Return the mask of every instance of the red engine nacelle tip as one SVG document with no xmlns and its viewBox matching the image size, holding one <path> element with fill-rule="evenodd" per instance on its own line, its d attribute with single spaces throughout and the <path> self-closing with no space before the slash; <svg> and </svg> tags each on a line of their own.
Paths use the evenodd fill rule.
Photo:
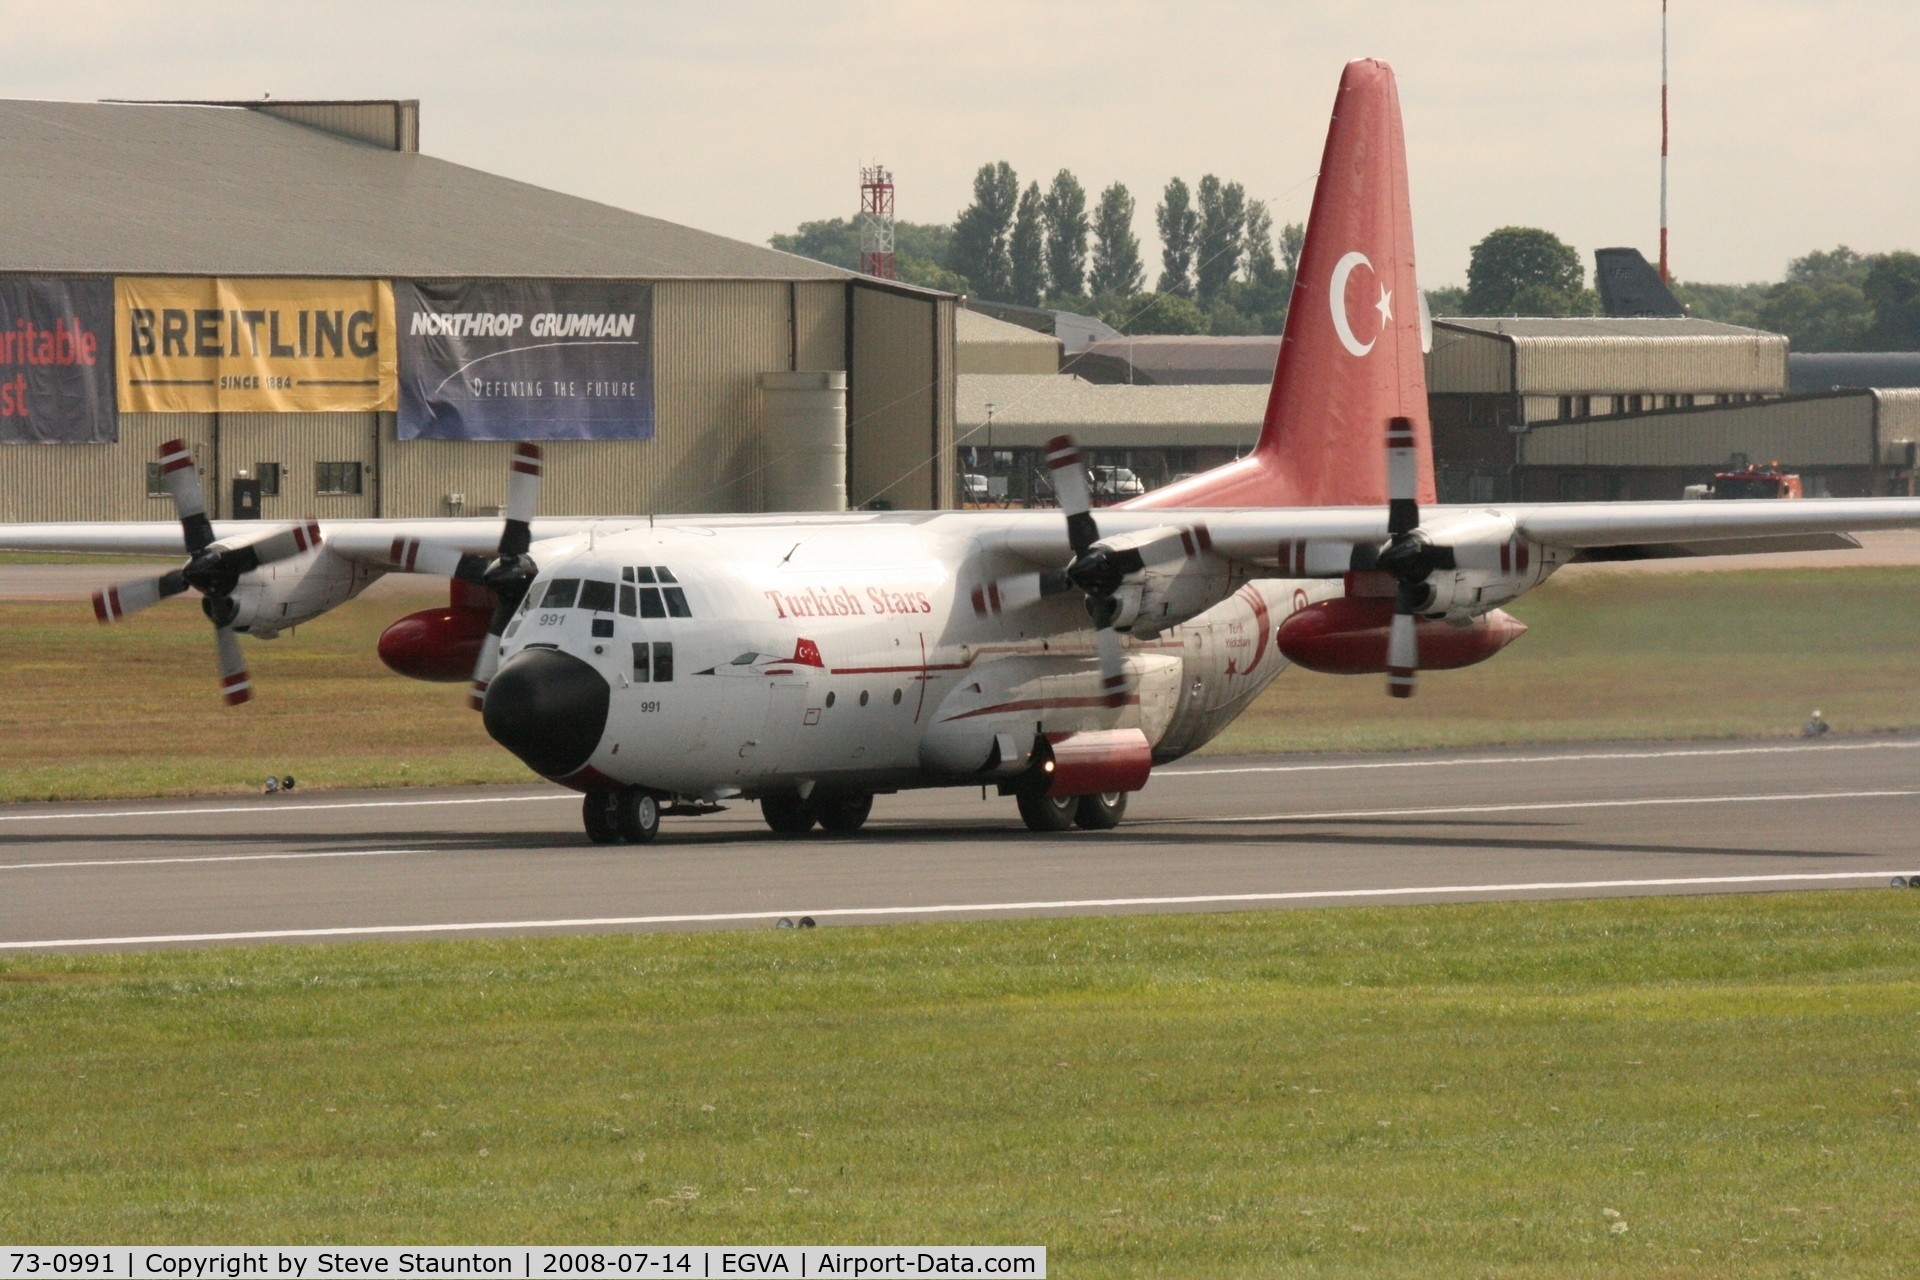
<svg viewBox="0 0 1920 1280">
<path fill-rule="evenodd" d="M 1294 613 L 1281 624 L 1277 636 L 1278 649 L 1292 662 L 1310 670 L 1332 674 L 1372 674 L 1384 672 L 1394 601 L 1382 598 L 1348 597 L 1315 603 Z M 1526 631 L 1526 625 L 1498 608 L 1462 627 L 1423 618 L 1416 624 L 1420 668 L 1438 670 L 1466 667 L 1490 658 Z"/>
<path fill-rule="evenodd" d="M 378 656 L 392 671 L 419 680 L 438 682 L 460 682 L 471 678 L 491 621 L 491 609 L 443 607 L 419 611 L 397 620 L 383 632 L 378 642 Z"/>
</svg>

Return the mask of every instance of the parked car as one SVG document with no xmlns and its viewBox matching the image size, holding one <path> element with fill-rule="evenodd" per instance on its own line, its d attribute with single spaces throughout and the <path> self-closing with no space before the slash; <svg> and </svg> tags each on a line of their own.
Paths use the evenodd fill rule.
<svg viewBox="0 0 1920 1280">
<path fill-rule="evenodd" d="M 1091 473 L 1092 491 L 1096 498 L 1114 502 L 1125 500 L 1143 495 L 1146 491 L 1145 485 L 1129 468 L 1102 466 L 1093 468 Z"/>
</svg>

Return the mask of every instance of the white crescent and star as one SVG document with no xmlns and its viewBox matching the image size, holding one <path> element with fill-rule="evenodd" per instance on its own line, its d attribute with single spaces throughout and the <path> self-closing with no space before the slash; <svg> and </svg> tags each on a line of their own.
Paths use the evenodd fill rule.
<svg viewBox="0 0 1920 1280">
<path fill-rule="evenodd" d="M 1377 336 L 1362 344 L 1354 333 L 1347 313 L 1345 296 L 1348 280 L 1355 267 L 1366 266 L 1370 272 L 1374 269 L 1369 259 L 1362 252 L 1350 251 L 1339 260 L 1332 274 L 1329 290 L 1329 305 L 1337 336 L 1348 352 L 1358 358 L 1368 355 L 1377 341 Z M 1373 308 L 1381 314 L 1381 332 L 1393 318 L 1392 292 L 1381 283 L 1379 299 Z"/>
</svg>

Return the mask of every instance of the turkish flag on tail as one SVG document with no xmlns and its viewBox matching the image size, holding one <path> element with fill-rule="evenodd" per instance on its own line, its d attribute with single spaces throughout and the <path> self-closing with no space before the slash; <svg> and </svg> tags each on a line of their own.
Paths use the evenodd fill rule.
<svg viewBox="0 0 1920 1280">
<path fill-rule="evenodd" d="M 1334 108 L 1260 441 L 1247 458 L 1124 504 L 1130 507 L 1384 505 L 1388 500 L 1384 430 L 1389 418 L 1409 418 L 1415 432 L 1419 502 L 1435 502 L 1422 341 L 1421 302 L 1416 276 L 1403 134 L 1394 75 L 1385 62 L 1358 59 L 1346 66 Z"/>
</svg>

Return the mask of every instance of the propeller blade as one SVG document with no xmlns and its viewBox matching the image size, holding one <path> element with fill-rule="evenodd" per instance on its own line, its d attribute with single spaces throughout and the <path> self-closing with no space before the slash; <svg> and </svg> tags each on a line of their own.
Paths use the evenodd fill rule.
<svg viewBox="0 0 1920 1280">
<path fill-rule="evenodd" d="M 97 620 L 102 624 L 110 624 L 186 590 L 187 584 L 181 571 L 175 570 L 156 578 L 125 583 L 94 591 L 93 605 Z"/>
<path fill-rule="evenodd" d="M 317 520 L 309 518 L 301 522 L 244 543 L 228 543 L 241 561 L 251 560 L 251 564 L 245 564 L 241 572 L 293 557 L 319 547 L 323 540 Z"/>
<path fill-rule="evenodd" d="M 1388 689 L 1390 696 L 1397 698 L 1412 697 L 1416 687 L 1418 664 L 1418 648 L 1415 614 L 1404 607 L 1404 598 L 1396 600 L 1396 609 L 1391 622 L 1387 655 Z"/>
<path fill-rule="evenodd" d="M 1076 556 L 1084 553 L 1098 538 L 1098 529 L 1091 512 L 1091 496 L 1084 458 L 1071 437 L 1063 435 L 1052 439 L 1047 446 L 1047 461 L 1056 498 L 1062 511 L 1066 515 L 1069 543 Z"/>
<path fill-rule="evenodd" d="M 251 698 L 251 681 L 246 662 L 235 633 L 229 627 L 216 627 L 215 636 L 220 670 L 222 698 L 229 707 L 246 702 Z"/>
<path fill-rule="evenodd" d="M 1124 658 L 1118 633 L 1112 627 L 1099 627 L 1095 634 L 1103 694 L 1108 706 L 1114 707 L 1123 706 L 1127 699 L 1127 680 Z"/>
<path fill-rule="evenodd" d="M 189 555 L 197 554 L 214 541 L 214 533 L 206 512 L 200 479 L 190 449 L 181 439 L 164 442 L 159 449 L 162 482 L 171 496 L 182 524 L 186 549 Z"/>
<path fill-rule="evenodd" d="M 505 520 L 496 559 L 481 575 L 481 580 L 498 598 L 485 639 L 477 658 L 467 703 L 475 711 L 483 710 L 486 691 L 499 665 L 501 643 L 506 630 L 539 569 L 527 553 L 531 543 L 530 524 L 537 512 L 543 469 L 543 454 L 538 444 L 518 442 L 511 462 Z M 463 576 L 472 567 L 463 562 L 452 571 Z"/>
<path fill-rule="evenodd" d="M 530 522 L 537 513 L 543 470 L 543 452 L 537 444 L 519 441 L 515 446 L 509 477 L 504 527 L 498 553 L 502 558 L 524 554 L 530 545 Z"/>
<path fill-rule="evenodd" d="M 1414 428 L 1410 418 L 1398 416 L 1389 419 L 1386 434 L 1388 491 L 1389 495 L 1389 537 L 1397 537 L 1416 529 L 1420 522 L 1417 502 L 1418 458 Z"/>
</svg>

